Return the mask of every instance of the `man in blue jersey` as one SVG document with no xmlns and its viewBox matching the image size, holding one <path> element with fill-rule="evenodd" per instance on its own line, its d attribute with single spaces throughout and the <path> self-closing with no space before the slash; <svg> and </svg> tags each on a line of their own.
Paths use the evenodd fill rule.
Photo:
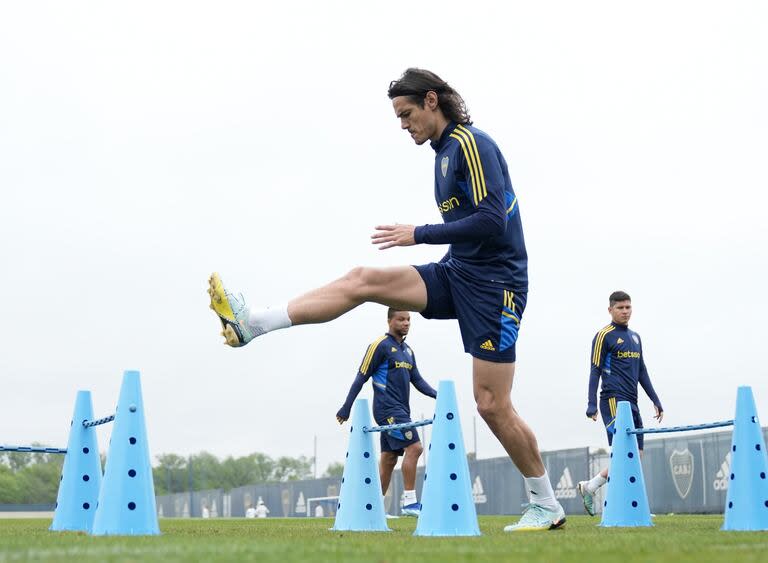
<svg viewBox="0 0 768 563">
<path fill-rule="evenodd" d="M 450 244 L 448 252 L 439 263 L 385 268 L 357 267 L 338 280 L 271 309 L 252 309 L 224 288 L 216 273 L 209 280 L 211 306 L 220 318 L 227 344 L 238 347 L 267 332 L 295 325 L 328 322 L 366 302 L 376 302 L 399 310 L 418 311 L 426 318 L 458 320 L 465 351 L 472 356 L 473 392 L 481 415 L 523 475 L 530 502 L 519 522 L 504 529 L 511 532 L 556 529 L 565 524 L 565 514 L 555 495 L 541 458 L 535 435 L 513 407 L 510 396 L 515 372 L 516 342 L 528 291 L 527 258 L 517 197 L 512 186 L 506 162 L 496 143 L 484 132 L 473 126 L 463 99 L 449 84 L 430 71 L 412 68 L 390 84 L 388 94 L 400 124 L 418 146 L 428 142 L 436 154 L 434 194 L 443 223 L 417 226 L 402 224 L 379 225 L 371 239 L 381 249 L 419 244 Z"/>
<path fill-rule="evenodd" d="M 639 383 L 654 405 L 655 411 L 654 418 L 661 422 L 663 415 L 663 408 L 650 380 L 645 364 L 640 336 L 627 327 L 632 313 L 631 297 L 621 290 L 610 294 L 608 311 L 613 321 L 597 333 L 592 342 L 591 366 L 588 393 L 587 417 L 596 420 L 598 407 L 596 398 L 598 383 L 602 379 L 599 410 L 606 428 L 609 446 L 612 442 L 618 400 L 630 402 L 635 428 L 643 428 L 643 422 L 639 411 L 637 387 Z M 608 469 L 604 469 L 588 481 L 578 482 L 578 490 L 582 497 L 587 514 L 594 515 L 594 496 L 597 490 L 606 483 L 608 476 Z M 637 434 L 638 448 L 642 456 L 644 434 Z"/>
<path fill-rule="evenodd" d="M 406 311 L 398 311 L 388 308 L 388 332 L 369 345 L 360 367 L 343 406 L 338 411 L 336 417 L 340 424 L 349 419 L 352 405 L 366 381 L 371 377 L 374 391 L 373 413 L 376 423 L 381 426 L 411 422 L 409 401 L 411 384 L 424 395 L 435 398 L 437 393 L 420 375 L 413 350 L 404 342 L 410 327 L 410 314 Z M 403 456 L 402 469 L 404 488 L 402 514 L 409 516 L 418 516 L 421 508 L 416 497 L 415 485 L 417 464 L 423 450 L 417 430 L 413 429 L 398 429 L 380 432 L 381 456 L 379 469 L 383 496 L 388 490 L 392 474 L 399 456 Z"/>
</svg>

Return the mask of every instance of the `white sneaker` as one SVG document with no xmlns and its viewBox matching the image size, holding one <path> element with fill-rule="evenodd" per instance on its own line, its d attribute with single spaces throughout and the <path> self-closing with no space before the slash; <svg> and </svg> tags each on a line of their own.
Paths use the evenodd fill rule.
<svg viewBox="0 0 768 563">
<path fill-rule="evenodd" d="M 420 514 L 421 504 L 417 502 L 418 503 L 413 503 L 402 507 L 401 513 L 405 516 L 409 516 L 418 517 Z"/>
<path fill-rule="evenodd" d="M 538 531 L 542 531 L 558 529 L 564 526 L 566 520 L 563 508 L 559 503 L 557 510 L 550 510 L 538 504 L 529 504 L 518 522 L 512 525 L 509 525 L 504 528 L 504 532 Z"/>
</svg>

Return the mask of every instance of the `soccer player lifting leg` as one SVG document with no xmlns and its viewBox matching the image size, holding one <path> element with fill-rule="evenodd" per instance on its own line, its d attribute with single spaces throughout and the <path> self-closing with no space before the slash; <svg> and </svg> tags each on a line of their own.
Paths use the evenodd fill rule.
<svg viewBox="0 0 768 563">
<path fill-rule="evenodd" d="M 329 322 L 365 302 L 376 302 L 398 310 L 414 311 L 429 319 L 458 319 L 465 351 L 473 357 L 472 371 L 474 395 L 479 412 L 524 477 L 530 502 L 519 522 L 504 529 L 511 532 L 556 529 L 565 523 L 564 511 L 556 498 L 541 458 L 535 435 L 515 410 L 510 397 L 515 373 L 516 343 L 527 296 L 527 257 L 518 203 L 503 155 L 490 136 L 473 126 L 463 98 L 447 83 L 430 71 L 411 68 L 390 84 L 388 94 L 400 124 L 418 146 L 429 142 L 435 153 L 435 196 L 444 224 L 415 225 L 378 225 L 371 241 L 382 249 L 419 244 L 450 244 L 449 251 L 439 263 L 385 268 L 356 267 L 339 279 L 272 309 L 252 309 L 224 288 L 216 273 L 209 279 L 211 306 L 221 319 L 227 344 L 240 347 L 261 334 L 295 325 Z"/>
</svg>

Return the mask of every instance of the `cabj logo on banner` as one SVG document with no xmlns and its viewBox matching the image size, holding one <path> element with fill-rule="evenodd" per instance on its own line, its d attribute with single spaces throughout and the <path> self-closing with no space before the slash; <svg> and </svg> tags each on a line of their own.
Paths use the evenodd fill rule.
<svg viewBox="0 0 768 563">
<path fill-rule="evenodd" d="M 685 499 L 689 493 L 693 482 L 694 468 L 694 457 L 687 448 L 682 451 L 674 450 L 669 459 L 674 485 L 681 499 Z"/>
</svg>

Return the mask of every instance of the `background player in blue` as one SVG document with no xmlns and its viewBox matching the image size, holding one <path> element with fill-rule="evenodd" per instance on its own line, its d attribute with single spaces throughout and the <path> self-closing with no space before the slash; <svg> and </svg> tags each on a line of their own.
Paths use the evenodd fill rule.
<svg viewBox="0 0 768 563">
<path fill-rule="evenodd" d="M 638 405 L 637 388 L 639 383 L 653 403 L 655 410 L 654 418 L 661 422 L 663 415 L 663 408 L 650 380 L 645 364 L 640 335 L 627 327 L 632 313 L 631 297 L 621 290 L 610 294 L 608 311 L 613 321 L 597 333 L 592 342 L 591 369 L 589 382 L 587 417 L 597 421 L 597 402 L 596 397 L 598 384 L 601 377 L 600 412 L 606 428 L 609 446 L 612 442 L 614 425 L 618 401 L 628 401 L 631 406 L 635 428 L 644 428 Z M 578 482 L 578 489 L 584 502 L 585 509 L 590 515 L 594 515 L 594 493 L 607 482 L 608 469 L 604 469 L 588 481 Z M 637 440 L 641 456 L 644 443 L 643 434 L 637 434 Z"/>
<path fill-rule="evenodd" d="M 449 84 L 430 71 L 411 68 L 390 84 L 388 95 L 401 126 L 418 146 L 429 143 L 435 153 L 435 199 L 443 224 L 411 225 L 379 225 L 370 239 L 382 249 L 419 244 L 450 244 L 448 252 L 439 263 L 383 268 L 357 267 L 339 279 L 272 309 L 251 309 L 232 292 L 226 290 L 216 273 L 209 278 L 211 305 L 221 321 L 226 342 L 232 346 L 242 346 L 263 333 L 296 325 L 328 322 L 366 302 L 376 302 L 396 309 L 420 312 L 426 318 L 458 320 L 465 351 L 472 355 L 473 391 L 479 413 L 523 475 L 530 502 L 519 522 L 504 529 L 511 532 L 556 529 L 565 523 L 564 509 L 556 499 L 543 463 L 535 435 L 513 407 L 510 397 L 515 373 L 516 343 L 528 291 L 527 258 L 518 203 L 503 155 L 491 137 L 473 126 L 463 99 Z"/>
<path fill-rule="evenodd" d="M 336 416 L 340 424 L 349 419 L 353 402 L 367 380 L 371 377 L 374 392 L 373 411 L 375 421 L 379 425 L 397 424 L 411 422 L 409 400 L 411 383 L 423 394 L 435 398 L 437 393 L 420 375 L 413 350 L 404 341 L 410 329 L 410 314 L 406 311 L 397 311 L 391 308 L 388 311 L 388 332 L 374 340 L 368 347 L 345 402 Z M 423 451 L 417 429 L 405 430 L 392 430 L 380 433 L 381 450 L 380 471 L 382 494 L 386 494 L 398 457 L 404 455 L 402 466 L 404 489 L 402 513 L 408 516 L 419 516 L 420 506 L 416 497 L 415 485 L 417 462 Z"/>
</svg>

